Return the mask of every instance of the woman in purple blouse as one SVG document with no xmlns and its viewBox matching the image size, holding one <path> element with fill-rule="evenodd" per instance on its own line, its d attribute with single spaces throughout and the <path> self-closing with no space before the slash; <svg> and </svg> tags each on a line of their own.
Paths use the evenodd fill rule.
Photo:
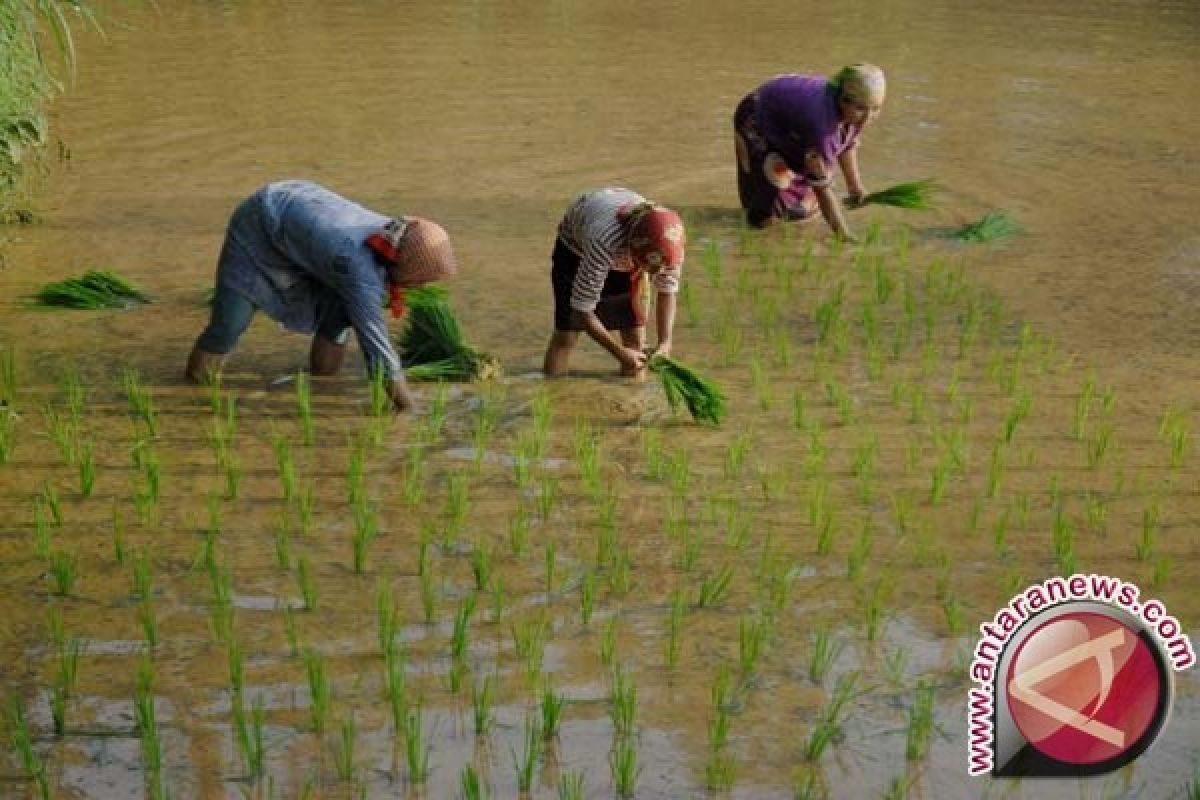
<svg viewBox="0 0 1200 800">
<path fill-rule="evenodd" d="M 814 217 L 819 210 L 835 233 L 851 239 L 842 206 L 833 190 L 834 165 L 840 166 L 846 182 L 849 205 L 858 205 L 866 194 L 858 165 L 857 150 L 860 134 L 878 115 L 885 99 L 886 83 L 882 69 L 872 64 L 858 64 L 845 67 L 832 79 L 814 75 L 787 74 L 772 78 L 742 99 L 734 115 L 739 197 L 749 224 L 761 228 L 781 220 L 805 220 Z"/>
</svg>

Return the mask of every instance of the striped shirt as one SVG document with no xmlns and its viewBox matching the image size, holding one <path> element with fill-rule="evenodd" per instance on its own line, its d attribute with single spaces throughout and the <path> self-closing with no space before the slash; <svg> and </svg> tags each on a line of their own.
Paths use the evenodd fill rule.
<svg viewBox="0 0 1200 800">
<path fill-rule="evenodd" d="M 627 229 L 616 217 L 620 208 L 645 202 L 645 198 L 631 190 L 619 188 L 606 188 L 581 194 L 571 203 L 558 228 L 558 237 L 569 250 L 580 257 L 580 265 L 573 283 L 570 302 L 571 308 L 581 312 L 593 312 L 598 305 L 607 274 L 611 270 L 628 272 L 634 269 L 629 247 Z M 663 269 L 653 276 L 654 287 L 660 293 L 674 293 L 678 291 L 681 266 L 673 269 Z"/>
</svg>

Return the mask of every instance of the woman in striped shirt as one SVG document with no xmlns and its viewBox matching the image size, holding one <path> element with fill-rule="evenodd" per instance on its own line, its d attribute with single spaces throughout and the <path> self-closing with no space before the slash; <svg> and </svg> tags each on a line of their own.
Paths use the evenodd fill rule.
<svg viewBox="0 0 1200 800">
<path fill-rule="evenodd" d="M 640 376 L 649 355 L 670 355 L 678 287 L 684 257 L 685 235 L 683 223 L 677 213 L 659 206 L 628 189 L 608 188 L 583 193 L 572 202 L 559 225 L 551 262 L 555 329 L 545 355 L 544 371 L 547 376 L 565 375 L 571 353 L 583 331 L 620 362 L 622 376 Z M 648 355 L 645 351 L 645 311 L 639 295 L 644 275 L 649 275 L 656 292 L 655 314 L 657 345 Z M 619 339 L 613 337 L 612 330 L 619 331 Z"/>
<path fill-rule="evenodd" d="M 383 311 L 383 299 L 390 298 L 394 316 L 402 313 L 403 289 L 439 280 L 455 273 L 456 265 L 446 232 L 435 223 L 418 217 L 390 218 L 360 206 L 313 182 L 292 180 L 267 184 L 241 203 L 231 217 L 219 259 L 210 321 L 190 353 L 185 372 L 188 379 L 203 383 L 216 379 L 224 361 L 259 309 L 290 330 L 313 334 L 309 361 L 313 375 L 331 375 L 340 370 L 351 328 L 355 332 L 370 375 L 382 373 L 388 393 L 397 411 L 411 410 L 412 400 L 405 383 L 400 361 L 391 343 Z"/>
</svg>

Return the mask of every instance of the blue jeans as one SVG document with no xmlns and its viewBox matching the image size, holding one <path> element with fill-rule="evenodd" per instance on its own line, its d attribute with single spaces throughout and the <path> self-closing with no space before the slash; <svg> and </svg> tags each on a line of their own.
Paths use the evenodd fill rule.
<svg viewBox="0 0 1200 800">
<path fill-rule="evenodd" d="M 224 355 L 230 353 L 250 323 L 258 308 L 239 291 L 217 284 L 212 302 L 210 321 L 195 345 L 207 353 Z M 348 339 L 350 327 L 348 316 L 340 302 L 334 300 L 324 304 L 319 317 L 316 335 L 343 345 Z"/>
</svg>

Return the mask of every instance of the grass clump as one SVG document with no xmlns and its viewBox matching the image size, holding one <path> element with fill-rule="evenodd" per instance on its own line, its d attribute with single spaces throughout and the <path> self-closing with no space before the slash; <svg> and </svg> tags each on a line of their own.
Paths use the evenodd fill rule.
<svg viewBox="0 0 1200 800">
<path fill-rule="evenodd" d="M 34 296 L 37 305 L 45 307 L 94 310 L 99 309 L 123 309 L 151 302 L 150 298 L 132 283 L 112 272 L 101 270 L 89 270 L 81 276 L 46 284 Z"/>
<path fill-rule="evenodd" d="M 1002 211 L 989 211 L 978 220 L 949 231 L 948 236 L 964 242 L 985 243 L 1021 234 L 1022 230 L 1018 223 L 1008 214 Z"/>
<path fill-rule="evenodd" d="M 427 287 L 408 291 L 408 305 L 407 322 L 398 342 L 407 377 L 412 380 L 469 382 L 498 376 L 500 369 L 498 362 L 490 356 L 468 345 L 460 325 L 447 300 L 446 291 L 440 287 Z"/>
<path fill-rule="evenodd" d="M 693 369 L 667 356 L 658 355 L 649 360 L 648 369 L 657 375 L 665 391 L 669 405 L 674 412 L 683 403 L 687 408 L 695 421 L 717 425 L 721 423 L 727 413 L 726 398 L 717 386 L 701 376 Z"/>
<path fill-rule="evenodd" d="M 930 179 L 897 184 L 882 190 L 868 194 L 862 200 L 863 205 L 873 204 L 890 206 L 912 210 L 927 210 L 933 208 L 933 197 L 937 190 L 936 184 Z"/>
</svg>

